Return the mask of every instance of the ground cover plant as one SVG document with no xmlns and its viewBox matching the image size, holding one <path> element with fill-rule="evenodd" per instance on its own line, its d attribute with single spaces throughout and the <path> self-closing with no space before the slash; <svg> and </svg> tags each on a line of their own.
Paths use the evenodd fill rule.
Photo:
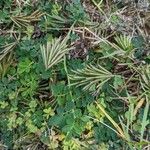
<svg viewBox="0 0 150 150">
<path fill-rule="evenodd" d="M 0 0 L 0 150 L 68 150 L 150 150 L 150 38 L 150 0 L 44 0 Z"/>
</svg>

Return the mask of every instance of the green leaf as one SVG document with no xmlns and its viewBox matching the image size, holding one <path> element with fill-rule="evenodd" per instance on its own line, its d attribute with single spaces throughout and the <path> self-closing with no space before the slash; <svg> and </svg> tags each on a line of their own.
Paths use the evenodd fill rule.
<svg viewBox="0 0 150 150">
<path fill-rule="evenodd" d="M 123 85 L 124 81 L 120 75 L 118 75 L 114 77 L 114 80 L 113 84 L 115 89 L 117 89 L 121 86 Z"/>
<path fill-rule="evenodd" d="M 98 92 L 100 91 L 103 85 L 107 82 L 113 77 L 116 75 L 114 75 L 106 69 L 99 64 L 95 65 L 90 64 L 88 65 L 83 69 L 72 70 L 72 74 L 70 75 L 69 76 L 70 80 L 72 80 L 73 84 L 72 82 L 71 86 L 75 85 L 77 87 L 83 86 L 83 90 L 90 90 L 90 92 L 93 88 L 94 89 Z"/>
<path fill-rule="evenodd" d="M 48 118 L 50 116 L 54 116 L 54 114 L 55 114 L 53 109 L 50 107 L 48 108 L 43 110 L 43 112 L 44 112 L 46 117 Z"/>
<path fill-rule="evenodd" d="M 1 109 L 5 109 L 9 104 L 9 103 L 4 101 L 0 101 L 0 107 Z"/>
<path fill-rule="evenodd" d="M 21 61 L 18 65 L 18 69 L 17 70 L 18 74 L 20 74 L 25 73 L 23 72 L 29 73 L 32 67 L 33 62 L 31 61 L 27 58 L 26 59 Z"/>
<path fill-rule="evenodd" d="M 32 100 L 29 104 L 29 106 L 32 110 L 33 109 L 37 107 L 37 103 L 36 100 Z"/>
</svg>

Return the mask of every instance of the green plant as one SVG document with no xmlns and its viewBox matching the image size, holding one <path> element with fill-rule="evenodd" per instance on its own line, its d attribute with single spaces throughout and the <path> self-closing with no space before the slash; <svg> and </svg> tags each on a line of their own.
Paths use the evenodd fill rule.
<svg viewBox="0 0 150 150">
<path fill-rule="evenodd" d="M 12 16 L 11 19 L 17 26 L 21 28 L 21 27 L 25 27 L 29 26 L 32 22 L 35 22 L 40 20 L 40 17 L 44 15 L 44 13 L 43 13 L 38 10 L 34 11 L 31 15 L 25 16 L 24 15 Z"/>
<path fill-rule="evenodd" d="M 68 39 L 68 36 L 70 35 L 66 36 L 62 41 L 62 38 L 54 39 L 52 39 L 52 41 L 47 43 L 47 45 L 46 46 L 42 45 L 41 46 L 41 52 L 44 63 L 46 69 L 48 69 L 57 64 L 61 61 L 63 60 L 64 55 L 68 53 L 72 48 L 73 47 L 68 47 L 67 43 Z"/>
<path fill-rule="evenodd" d="M 5 44 L 7 45 L 1 47 L 2 50 L 0 52 L 0 62 L 8 53 L 12 52 L 12 51 L 15 47 L 16 46 L 16 42 L 12 42 L 14 43 Z"/>
<path fill-rule="evenodd" d="M 13 61 L 13 56 L 12 52 L 10 53 L 9 54 L 4 57 L 6 58 L 3 58 L 0 62 L 0 78 L 3 78 L 7 72 L 9 68 Z"/>
<path fill-rule="evenodd" d="M 83 69 L 74 71 L 73 69 L 72 74 L 73 75 L 69 75 L 70 79 L 75 83 L 70 84 L 72 85 L 76 85 L 77 87 L 81 86 L 85 86 L 83 88 L 83 90 L 91 90 L 89 91 L 97 90 L 95 91 L 99 92 L 103 85 L 107 82 L 112 78 L 116 76 L 114 75 L 103 67 L 98 64 L 96 65 L 98 66 L 95 66 L 91 64 L 89 65 L 88 65 Z"/>
<path fill-rule="evenodd" d="M 150 124 L 149 120 L 150 116 L 149 102 L 150 96 L 150 79 L 149 31 L 149 14 L 147 6 L 141 8 L 140 1 L 136 2 L 101 0 L 45 0 L 41 1 L 35 0 L 0 0 L 0 149 L 21 150 L 29 149 L 34 150 L 62 149 L 63 150 L 102 150 L 149 150 L 149 144 Z"/>
<path fill-rule="evenodd" d="M 115 37 L 115 41 L 116 41 L 118 46 L 121 48 L 123 48 L 121 49 L 128 52 L 132 52 L 130 51 L 133 50 L 132 38 L 130 37 L 128 37 L 124 35 L 120 35 L 120 36 Z"/>
</svg>

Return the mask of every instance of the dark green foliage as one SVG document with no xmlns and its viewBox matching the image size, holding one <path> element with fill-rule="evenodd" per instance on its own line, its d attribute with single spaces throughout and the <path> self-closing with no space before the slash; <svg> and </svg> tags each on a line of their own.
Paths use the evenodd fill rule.
<svg viewBox="0 0 150 150">
<path fill-rule="evenodd" d="M 149 19 L 147 16 L 148 11 L 146 7 L 140 12 L 139 3 L 135 4 L 136 9 L 132 10 L 132 3 L 127 3 L 123 1 L 118 2 L 101 0 L 56 0 L 29 1 L 17 0 L 0 0 L 0 150 L 10 149 L 11 150 L 29 149 L 38 150 L 58 149 L 67 150 L 111 150 L 130 149 L 145 150 L 149 144 L 150 112 L 149 107 L 150 91 L 150 75 L 149 36 L 148 38 L 149 30 L 147 26 Z"/>
</svg>

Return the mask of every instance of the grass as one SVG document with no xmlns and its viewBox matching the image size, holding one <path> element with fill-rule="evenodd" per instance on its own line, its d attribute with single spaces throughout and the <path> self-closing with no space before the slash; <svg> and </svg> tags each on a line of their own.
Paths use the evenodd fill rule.
<svg viewBox="0 0 150 150">
<path fill-rule="evenodd" d="M 150 80 L 149 76 L 150 72 L 149 33 L 149 11 L 150 3 L 148 0 L 140 1 L 78 0 L 64 0 L 42 1 L 30 0 L 26 1 L 22 0 L 1 0 L 0 3 L 0 119 L 0 149 L 17 150 L 21 149 L 46 150 L 52 149 L 75 150 L 82 150 L 86 149 L 93 150 L 129 150 L 150 150 L 150 138 L 149 134 L 150 124 L 150 91 Z"/>
</svg>

